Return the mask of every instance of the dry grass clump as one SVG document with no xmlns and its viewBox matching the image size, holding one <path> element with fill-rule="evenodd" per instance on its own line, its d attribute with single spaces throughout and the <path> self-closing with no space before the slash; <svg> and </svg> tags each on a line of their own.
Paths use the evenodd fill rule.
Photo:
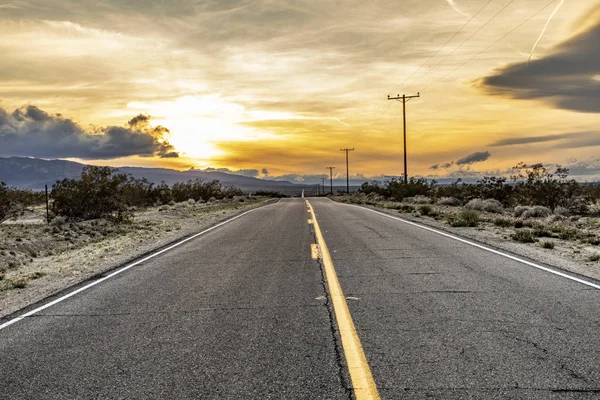
<svg viewBox="0 0 600 400">
<path fill-rule="evenodd" d="M 438 205 L 450 206 L 454 207 L 459 206 L 461 205 L 461 201 L 458 199 L 454 197 L 441 197 L 437 202 Z"/>
<path fill-rule="evenodd" d="M 447 221 L 451 227 L 477 227 L 480 222 L 480 217 L 478 212 L 474 210 L 470 209 L 463 209 L 455 214 L 451 214 L 447 216 Z"/>
<path fill-rule="evenodd" d="M 536 218 L 545 218 L 550 216 L 553 214 L 551 209 L 547 207 L 541 206 L 535 206 L 531 207 L 527 206 L 516 206 L 513 215 L 516 217 L 525 219 Z"/>
<path fill-rule="evenodd" d="M 427 196 L 419 195 L 417 195 L 413 197 L 405 197 L 402 201 L 406 203 L 413 204 L 431 204 L 432 202 L 431 198 Z"/>
<path fill-rule="evenodd" d="M 502 214 L 504 211 L 504 209 L 501 202 L 497 200 L 493 199 L 472 199 L 467 203 L 465 207 L 469 209 L 486 212 Z"/>
</svg>

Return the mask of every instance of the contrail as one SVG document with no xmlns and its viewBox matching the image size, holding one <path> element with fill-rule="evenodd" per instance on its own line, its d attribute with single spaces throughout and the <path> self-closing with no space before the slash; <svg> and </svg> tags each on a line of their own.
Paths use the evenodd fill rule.
<svg viewBox="0 0 600 400">
<path fill-rule="evenodd" d="M 454 0 L 446 0 L 449 5 L 458 13 L 466 17 L 471 18 L 471 15 L 468 14 L 459 9 Z"/>
<path fill-rule="evenodd" d="M 527 67 L 532 57 L 537 46 L 541 40 L 545 33 L 549 24 L 555 15 L 559 10 L 562 6 L 564 4 L 565 0 L 561 0 L 560 2 L 550 16 L 547 21 L 542 31 L 537 40 L 533 46 L 531 51 L 529 57 L 527 64 Z"/>
<path fill-rule="evenodd" d="M 352 127 L 350 125 L 346 123 L 335 117 L 332 118 L 335 120 L 341 124 L 342 124 L 348 127 Z"/>
</svg>

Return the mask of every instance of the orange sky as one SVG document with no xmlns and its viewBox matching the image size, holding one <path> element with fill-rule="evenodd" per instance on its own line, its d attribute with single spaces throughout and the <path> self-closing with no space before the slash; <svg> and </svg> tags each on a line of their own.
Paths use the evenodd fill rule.
<svg viewBox="0 0 600 400">
<path fill-rule="evenodd" d="M 85 156 L 67 158 L 97 164 L 153 166 L 268 170 L 269 176 L 292 174 L 325 174 L 327 165 L 336 165 L 341 177 L 345 155 L 338 149 L 351 146 L 352 173 L 367 176 L 398 175 L 402 173 L 402 104 L 386 100 L 386 95 L 422 93 L 408 104 L 409 174 L 431 176 L 468 176 L 503 171 L 520 161 L 585 166 L 585 177 L 599 177 L 597 153 L 600 71 L 598 60 L 591 60 L 584 99 L 565 89 L 567 83 L 580 86 L 582 71 L 560 71 L 565 80 L 556 81 L 555 75 L 534 87 L 536 78 L 552 71 L 560 56 L 577 58 L 586 52 L 600 53 L 595 35 L 600 7 L 598 0 L 564 1 L 539 42 L 529 67 L 525 64 L 550 15 L 562 1 L 537 0 L 489 1 L 476 0 L 342 1 L 156 1 L 145 0 L 133 3 L 101 0 L 87 6 L 76 0 L 0 1 L 0 106 L 8 113 L 26 104 L 72 119 L 87 133 L 111 125 L 122 126 L 137 114 L 150 114 L 153 126 L 162 125 L 170 131 L 165 137 L 180 157 L 162 158 L 146 154 L 96 159 Z M 487 160 L 463 164 L 455 162 L 468 155 L 489 152 Z M 531 67 L 527 88 L 510 86 L 528 72 Z M 26 132 L 18 131 L 16 140 L 27 140 Z M 28 155 L 24 149 L 8 154 L 1 155 Z M 522 138 L 520 144 L 500 142 Z M 499 74 L 497 81 L 481 80 Z M 522 70 L 506 68 L 522 64 Z M 3 129 L 0 117 L 0 147 Z"/>
</svg>

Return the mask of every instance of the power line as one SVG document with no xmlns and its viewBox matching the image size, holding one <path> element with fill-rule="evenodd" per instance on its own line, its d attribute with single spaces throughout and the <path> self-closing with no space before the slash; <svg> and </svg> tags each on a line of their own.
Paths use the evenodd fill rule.
<svg viewBox="0 0 600 400">
<path fill-rule="evenodd" d="M 463 63 L 453 70 L 433 83 L 425 87 L 424 90 L 428 89 L 446 78 L 451 75 L 455 72 L 460 69 L 473 60 L 488 50 L 502 40 L 508 36 L 542 12 L 551 5 L 558 0 L 552 0 L 544 6 L 535 13 L 498 39 L 488 46 Z"/>
<path fill-rule="evenodd" d="M 450 53 L 446 55 L 436 64 L 424 74 L 415 81 L 411 86 L 413 85 L 426 76 L 430 72 L 440 65 L 449 57 L 453 54 L 467 42 L 471 39 L 484 28 L 501 13 L 512 4 L 516 0 L 510 0 L 507 4 L 503 6 L 500 10 L 489 19 L 472 34 L 468 37 L 460 44 L 456 47 Z"/>
<path fill-rule="evenodd" d="M 473 15 L 469 21 L 468 21 L 458 30 L 431 56 L 416 70 L 407 78 L 402 82 L 399 88 L 401 88 L 418 72 L 432 59 L 447 45 L 471 23 L 491 2 L 493 0 L 489 0 L 477 13 Z"/>
</svg>

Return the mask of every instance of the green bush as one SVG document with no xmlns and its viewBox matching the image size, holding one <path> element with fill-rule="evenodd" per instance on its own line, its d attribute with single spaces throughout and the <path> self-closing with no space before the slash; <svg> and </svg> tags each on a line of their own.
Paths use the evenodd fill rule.
<svg viewBox="0 0 600 400">
<path fill-rule="evenodd" d="M 503 208 L 502 203 L 497 200 L 493 199 L 471 199 L 464 207 L 475 210 L 501 214 L 505 211 Z"/>
<path fill-rule="evenodd" d="M 494 218 L 494 224 L 495 226 L 504 227 L 509 227 L 513 226 L 513 221 L 509 220 L 511 219 L 500 218 L 496 218 L 495 220 Z"/>
<path fill-rule="evenodd" d="M 541 247 L 545 248 L 546 249 L 554 249 L 555 247 L 555 243 L 552 241 L 544 241 L 542 242 L 541 243 Z"/>
<path fill-rule="evenodd" d="M 527 230 L 522 230 L 518 231 L 515 231 L 511 236 L 512 239 L 519 242 L 524 243 L 535 243 L 537 240 L 535 236 L 533 235 L 531 231 Z"/>
<path fill-rule="evenodd" d="M 431 206 L 427 205 L 420 205 L 418 209 L 421 214 L 427 216 L 431 214 L 433 210 Z"/>
<path fill-rule="evenodd" d="M 128 211 L 127 192 L 128 177 L 123 174 L 115 174 L 110 167 L 84 166 L 80 180 L 70 179 L 65 179 L 56 183 L 53 187 L 51 195 L 52 199 L 52 210 L 55 215 L 63 216 L 71 220 L 85 220 L 105 218 L 120 222 L 128 220 L 131 215 Z"/>
<path fill-rule="evenodd" d="M 600 260 L 600 253 L 595 253 L 591 255 L 588 258 L 589 261 L 595 262 Z"/>
<path fill-rule="evenodd" d="M 458 214 L 450 215 L 447 218 L 449 224 L 453 227 L 478 227 L 480 220 L 479 215 L 476 211 L 468 209 L 464 209 L 457 213 Z"/>
</svg>

